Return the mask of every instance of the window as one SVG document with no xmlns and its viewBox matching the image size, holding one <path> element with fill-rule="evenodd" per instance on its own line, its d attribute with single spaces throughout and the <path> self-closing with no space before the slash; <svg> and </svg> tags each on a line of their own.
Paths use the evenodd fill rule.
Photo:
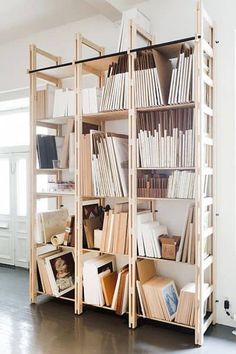
<svg viewBox="0 0 236 354">
<path fill-rule="evenodd" d="M 22 99 L 12 100 L 8 101 L 0 102 L 0 147 L 18 146 L 22 146 L 29 145 L 29 100 L 27 97 Z"/>
</svg>

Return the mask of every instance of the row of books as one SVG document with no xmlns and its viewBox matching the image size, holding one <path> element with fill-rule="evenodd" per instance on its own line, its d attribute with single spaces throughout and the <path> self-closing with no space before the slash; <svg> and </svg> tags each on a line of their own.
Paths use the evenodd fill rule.
<svg viewBox="0 0 236 354">
<path fill-rule="evenodd" d="M 128 109 L 128 59 L 127 54 L 123 56 L 119 57 L 117 62 L 112 63 L 109 67 L 105 84 L 102 90 L 102 95 L 101 100 L 100 111 L 108 111 L 117 110 Z"/>
<path fill-rule="evenodd" d="M 194 283 L 188 283 L 181 289 L 179 298 L 179 302 L 176 314 L 175 321 L 176 322 L 186 325 L 191 326 L 195 326 L 196 324 L 196 301 L 195 297 L 196 293 L 196 284 Z M 205 301 L 204 306 L 204 316 L 206 315 L 207 309 L 207 301 Z M 209 284 L 205 283 L 204 282 L 203 291 L 206 291 L 209 286 Z"/>
<path fill-rule="evenodd" d="M 147 112 L 138 114 L 137 125 L 137 146 L 138 150 L 137 163 L 137 167 L 190 167 L 194 166 L 195 144 L 193 125 L 192 109 L 183 109 L 185 110 L 180 110 L 160 112 Z"/>
<path fill-rule="evenodd" d="M 70 171 L 74 171 L 75 165 L 75 145 L 74 124 L 74 119 L 68 118 L 66 127 L 65 136 L 61 137 L 52 135 L 48 135 L 38 134 L 36 138 L 36 143 L 38 160 L 39 168 L 43 169 L 58 168 L 65 168 L 69 167 Z M 59 163 L 54 167 L 53 161 L 57 162 Z"/>
<path fill-rule="evenodd" d="M 41 120 L 50 118 L 65 117 L 75 116 L 75 94 L 74 90 L 68 88 L 58 89 L 51 85 L 47 85 L 46 88 L 41 89 L 36 91 L 36 116 L 37 120 Z"/>
<path fill-rule="evenodd" d="M 171 80 L 169 93 L 168 104 L 172 104 L 187 103 L 193 101 L 194 90 L 193 69 L 193 54 L 191 48 L 187 48 L 183 45 L 180 52 L 179 57 L 173 62 L 173 66 Z"/>
<path fill-rule="evenodd" d="M 128 265 L 121 268 L 119 272 L 117 272 L 116 267 L 115 257 L 110 255 L 104 255 L 100 256 L 96 256 L 84 261 L 83 270 L 84 301 L 88 304 L 99 306 L 110 306 L 116 313 L 120 315 L 124 314 L 127 310 L 128 302 Z"/>
<path fill-rule="evenodd" d="M 104 218 L 102 236 L 100 248 L 101 252 L 105 252 L 119 254 L 128 254 L 128 206 L 127 202 L 122 204 L 116 204 L 113 210 L 112 209 L 105 213 Z"/>
<path fill-rule="evenodd" d="M 100 108 L 101 103 L 102 91 L 101 89 L 96 87 L 91 87 L 93 88 L 87 88 L 82 90 L 82 110 L 83 114 L 91 114 L 98 113 Z"/>
<path fill-rule="evenodd" d="M 74 256 L 72 251 L 63 251 L 59 249 L 55 246 L 50 245 L 46 245 L 38 248 L 36 257 L 39 277 L 38 280 L 39 289 L 46 294 L 55 296 L 59 297 L 73 290 L 75 286 L 75 273 Z"/>
<path fill-rule="evenodd" d="M 121 135 L 113 133 L 106 133 L 95 131 L 90 131 L 91 145 L 91 162 L 92 176 L 93 192 L 94 196 L 109 196 L 126 197 L 128 194 L 128 139 L 126 135 Z"/>
<path fill-rule="evenodd" d="M 184 223 L 183 231 L 181 237 L 179 248 L 176 257 L 176 261 L 179 261 L 185 263 L 194 264 L 195 262 L 195 206 L 191 205 L 187 207 L 186 215 Z"/>
<path fill-rule="evenodd" d="M 149 318 L 155 318 L 168 321 L 172 321 L 175 317 L 178 305 L 179 299 L 177 290 L 175 284 L 173 280 L 165 277 L 158 276 L 155 267 L 154 261 L 146 260 L 137 261 L 138 279 L 137 283 L 136 281 L 138 294 L 142 315 Z"/>
<path fill-rule="evenodd" d="M 147 198 L 155 198 L 186 199 L 193 199 L 195 195 L 195 173 L 188 171 L 174 171 L 171 175 L 152 173 L 154 174 L 142 174 L 137 177 L 137 196 Z"/>
<path fill-rule="evenodd" d="M 167 198 L 180 198 L 193 199 L 195 196 L 195 186 L 196 188 L 195 179 L 195 172 L 185 171 L 175 171 L 172 175 L 168 177 L 168 181 Z"/>
<path fill-rule="evenodd" d="M 167 227 L 164 225 L 160 225 L 159 222 L 154 220 L 153 213 L 148 210 L 138 212 L 137 217 L 137 239 L 138 255 L 141 256 L 153 257 L 157 258 L 161 258 L 161 248 L 159 238 L 162 235 L 167 235 Z"/>
<path fill-rule="evenodd" d="M 167 196 L 168 176 L 164 174 L 144 174 L 146 175 L 141 175 L 137 177 L 137 195 L 138 197 L 151 198 L 166 198 Z"/>
<path fill-rule="evenodd" d="M 137 108 L 143 107 L 156 106 L 164 105 L 166 101 L 165 99 L 166 79 L 159 70 L 169 70 L 165 67 L 164 63 L 168 65 L 169 61 L 165 61 L 162 56 L 158 51 L 154 50 L 147 51 L 138 52 L 134 62 L 135 74 L 135 82 L 134 89 L 135 103 Z"/>
</svg>

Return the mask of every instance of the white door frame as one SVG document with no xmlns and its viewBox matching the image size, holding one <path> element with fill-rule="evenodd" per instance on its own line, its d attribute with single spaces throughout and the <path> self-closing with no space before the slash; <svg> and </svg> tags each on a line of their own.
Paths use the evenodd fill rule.
<svg viewBox="0 0 236 354">
<path fill-rule="evenodd" d="M 12 239 L 10 243 L 11 251 L 11 255 L 9 255 L 9 258 L 1 259 L 0 262 L 11 265 L 28 268 L 29 242 L 29 212 L 28 208 L 29 204 L 29 194 L 27 190 L 27 213 L 26 217 L 22 216 L 17 216 L 17 208 L 16 201 L 17 191 L 16 168 L 16 163 L 19 158 L 26 158 L 27 165 L 30 163 L 29 162 L 29 146 L 17 146 L 15 147 L 8 147 L 0 148 L 0 157 L 5 157 L 10 159 L 10 213 L 9 217 L 6 217 L 9 223 L 9 229 L 8 234 Z M 25 257 L 20 257 L 19 254 L 20 254 L 19 250 L 20 246 L 24 248 Z M 27 178 L 29 181 L 29 170 L 28 166 L 27 167 Z"/>
</svg>

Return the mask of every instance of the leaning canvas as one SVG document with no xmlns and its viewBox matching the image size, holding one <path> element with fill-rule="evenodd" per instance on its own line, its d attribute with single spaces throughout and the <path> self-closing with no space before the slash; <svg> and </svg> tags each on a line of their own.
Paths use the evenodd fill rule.
<svg viewBox="0 0 236 354">
<path fill-rule="evenodd" d="M 68 209 L 64 208 L 60 208 L 62 209 L 52 210 L 45 212 L 40 213 L 42 229 L 44 242 L 45 243 L 51 242 L 51 237 L 55 235 L 56 234 L 63 233 L 65 230 L 67 223 L 68 215 L 69 217 Z"/>
<path fill-rule="evenodd" d="M 72 251 L 64 251 L 66 252 L 61 252 L 54 255 L 50 256 L 45 259 L 46 263 L 47 272 L 52 290 L 54 296 L 59 297 L 70 291 L 74 289 L 75 285 L 75 271 L 74 256 Z"/>
<path fill-rule="evenodd" d="M 162 292 L 163 298 L 167 312 L 169 316 L 169 319 L 172 321 L 175 317 L 178 305 L 178 300 L 179 302 L 178 294 L 175 285 L 173 281 L 172 281 L 162 288 Z"/>
</svg>

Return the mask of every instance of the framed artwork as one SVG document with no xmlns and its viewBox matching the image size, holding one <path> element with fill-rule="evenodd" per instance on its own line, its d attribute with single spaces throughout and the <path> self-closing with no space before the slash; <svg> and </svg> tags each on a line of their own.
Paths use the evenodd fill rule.
<svg viewBox="0 0 236 354">
<path fill-rule="evenodd" d="M 63 251 L 65 252 L 60 252 L 48 257 L 45 259 L 48 276 L 52 290 L 54 296 L 59 297 L 72 290 L 75 288 L 75 269 L 74 256 L 72 251 Z"/>
<path fill-rule="evenodd" d="M 163 298 L 167 312 L 171 321 L 174 319 L 177 309 L 179 300 L 177 290 L 173 281 L 172 281 L 166 285 L 162 290 Z"/>
</svg>

